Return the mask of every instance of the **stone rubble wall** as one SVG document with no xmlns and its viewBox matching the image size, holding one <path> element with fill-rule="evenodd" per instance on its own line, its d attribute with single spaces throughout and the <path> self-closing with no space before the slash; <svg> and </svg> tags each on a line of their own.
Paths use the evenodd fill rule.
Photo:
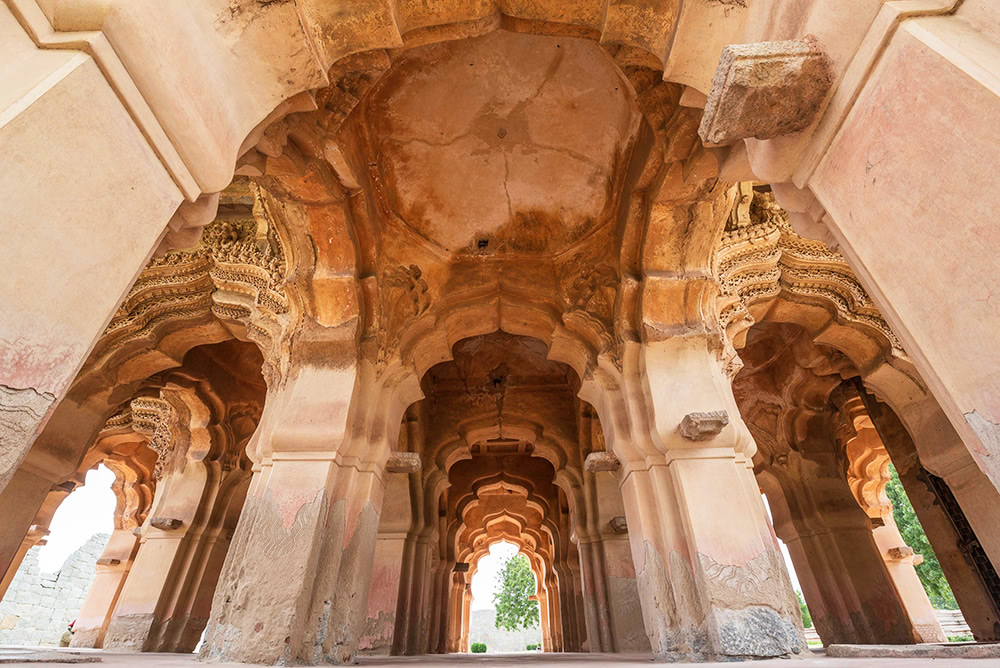
<svg viewBox="0 0 1000 668">
<path fill-rule="evenodd" d="M 0 605 L 0 645 L 57 645 L 70 622 L 76 618 L 96 574 L 96 563 L 109 539 L 110 534 L 95 534 L 66 560 L 60 570 L 55 573 L 41 573 L 38 563 L 39 545 L 28 551 L 5 596 Z"/>
<path fill-rule="evenodd" d="M 487 653 L 510 652 L 525 652 L 527 644 L 541 644 L 541 627 L 513 632 L 495 628 L 496 611 L 492 609 L 470 611 L 470 644 L 483 641 L 487 646 Z"/>
<path fill-rule="evenodd" d="M 939 609 L 935 611 L 936 618 L 941 625 L 943 630 L 948 637 L 959 636 L 973 636 L 972 632 L 960 610 L 945 610 Z"/>
</svg>

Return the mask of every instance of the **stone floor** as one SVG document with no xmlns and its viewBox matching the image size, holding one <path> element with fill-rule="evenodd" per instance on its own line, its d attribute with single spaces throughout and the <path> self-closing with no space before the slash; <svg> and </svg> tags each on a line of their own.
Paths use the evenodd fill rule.
<svg viewBox="0 0 1000 668">
<path fill-rule="evenodd" d="M 633 666 L 652 663 L 648 655 L 555 654 L 520 653 L 519 654 L 457 655 L 410 657 L 362 657 L 359 662 L 361 666 L 376 668 L 453 665 L 517 666 L 565 668 L 607 666 Z M 26 648 L 0 647 L 0 666 L 53 666 L 81 663 L 104 665 L 113 666 L 147 666 L 155 668 L 195 668 L 201 665 L 228 666 L 250 666 L 242 663 L 199 664 L 194 655 L 105 653 L 99 650 L 74 650 L 47 648 Z M 985 668 L 996 665 L 996 659 L 978 662 L 974 659 L 944 658 L 836 658 L 827 656 L 821 651 L 814 651 L 814 656 L 790 663 L 786 660 L 757 661 L 747 665 L 756 668 L 772 668 L 776 666 L 804 668 L 915 668 L 933 664 L 934 668 Z M 693 665 L 706 668 L 728 666 L 732 663 L 702 663 Z"/>
</svg>

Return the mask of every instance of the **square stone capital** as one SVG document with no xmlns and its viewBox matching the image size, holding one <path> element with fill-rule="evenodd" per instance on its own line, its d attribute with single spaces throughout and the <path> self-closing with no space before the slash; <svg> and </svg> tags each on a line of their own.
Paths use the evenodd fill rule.
<svg viewBox="0 0 1000 668">
<path fill-rule="evenodd" d="M 727 145 L 745 138 L 768 139 L 805 129 L 813 122 L 832 83 L 831 62 L 814 38 L 808 37 L 802 40 L 730 45 L 723 50 L 699 129 L 699 134 L 704 142 L 716 145 Z"/>
</svg>

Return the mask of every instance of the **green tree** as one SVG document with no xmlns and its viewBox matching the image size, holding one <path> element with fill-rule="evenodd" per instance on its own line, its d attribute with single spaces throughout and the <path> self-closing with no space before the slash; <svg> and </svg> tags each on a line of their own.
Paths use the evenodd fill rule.
<svg viewBox="0 0 1000 668">
<path fill-rule="evenodd" d="M 812 627 L 812 622 L 810 613 L 802 595 L 797 589 L 795 592 L 799 604 L 803 627 L 808 628 Z"/>
<path fill-rule="evenodd" d="M 958 605 L 931 546 L 904 491 L 895 468 L 890 464 L 891 479 L 886 488 L 887 494 L 893 506 L 893 517 L 906 545 L 912 547 L 914 552 L 923 556 L 923 562 L 915 567 L 918 575 L 934 608 L 958 609 Z"/>
<path fill-rule="evenodd" d="M 494 594 L 493 601 L 496 611 L 495 627 L 511 631 L 537 627 L 540 619 L 538 601 L 528 599 L 535 593 L 536 581 L 526 557 L 522 555 L 514 555 L 503 563 L 501 571 L 501 589 Z"/>
</svg>

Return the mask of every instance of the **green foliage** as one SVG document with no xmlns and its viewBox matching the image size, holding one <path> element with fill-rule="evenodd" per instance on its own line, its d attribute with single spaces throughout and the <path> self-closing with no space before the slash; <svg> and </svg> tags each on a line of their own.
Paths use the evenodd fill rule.
<svg viewBox="0 0 1000 668">
<path fill-rule="evenodd" d="M 487 645 L 485 643 L 481 643 L 477 642 L 478 643 L 472 643 L 470 648 L 472 653 L 486 653 L 487 649 Z"/>
<path fill-rule="evenodd" d="M 974 641 L 974 637 L 967 635 L 962 635 L 958 636 L 948 636 L 947 639 L 948 642 L 970 642 Z"/>
<path fill-rule="evenodd" d="M 893 517 L 906 545 L 912 547 L 914 552 L 923 556 L 923 562 L 915 567 L 918 575 L 933 606 L 940 609 L 957 609 L 958 605 L 931 546 L 904 491 L 894 466 L 890 465 L 891 479 L 886 488 L 887 494 L 893 505 Z"/>
<path fill-rule="evenodd" d="M 795 592 L 800 608 L 803 627 L 808 628 L 812 627 L 812 622 L 810 613 L 802 595 L 797 589 Z"/>
<path fill-rule="evenodd" d="M 529 644 L 527 645 L 526 646 L 526 650 L 531 651 L 537 651 L 541 645 L 537 644 Z"/>
<path fill-rule="evenodd" d="M 495 627 L 511 631 L 537 627 L 540 619 L 538 601 L 528 599 L 535 593 L 536 581 L 526 557 L 522 555 L 515 555 L 504 562 L 501 569 L 501 586 L 499 591 L 494 594 L 493 601 L 496 611 Z"/>
</svg>

